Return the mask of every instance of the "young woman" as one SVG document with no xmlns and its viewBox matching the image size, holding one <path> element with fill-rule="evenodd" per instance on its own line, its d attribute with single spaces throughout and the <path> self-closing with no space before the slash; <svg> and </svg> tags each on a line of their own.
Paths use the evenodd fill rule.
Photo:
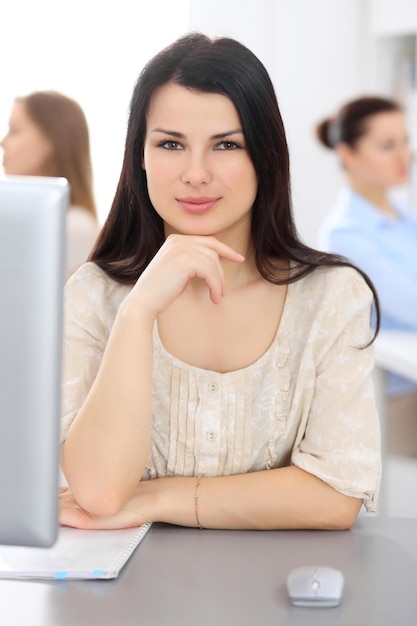
<svg viewBox="0 0 417 626">
<path fill-rule="evenodd" d="M 335 150 L 346 174 L 346 185 L 340 192 L 336 203 L 321 227 L 319 238 L 319 248 L 344 255 L 367 273 L 376 287 L 381 305 L 381 324 L 384 329 L 417 331 L 417 217 L 391 195 L 392 187 L 408 183 L 411 156 L 406 119 L 402 108 L 394 101 L 378 97 L 362 97 L 345 104 L 333 118 L 323 120 L 317 127 L 318 139 L 328 148 Z M 389 380 L 388 425 L 388 450 L 393 453 L 417 455 L 417 386 L 412 382 L 391 373 Z"/>
<path fill-rule="evenodd" d="M 71 204 L 67 218 L 67 276 L 71 275 L 88 257 L 98 234 L 98 225 L 94 198 L 88 127 L 83 111 L 77 102 L 59 93 L 46 91 L 33 93 L 15 100 L 10 117 L 8 134 L 0 142 L 4 152 L 3 157 L 4 172 L 8 175 L 66 177 L 71 185 Z"/>
<path fill-rule="evenodd" d="M 371 381 L 373 363 L 370 322 L 372 292 L 361 273 L 339 258 L 309 249 L 297 238 L 290 207 L 288 147 L 272 83 L 262 63 L 245 47 L 229 37 L 211 40 L 202 34 L 189 34 L 158 54 L 143 70 L 132 96 L 123 167 L 113 206 L 89 261 L 72 277 L 67 286 L 65 362 L 63 397 L 62 464 L 69 486 L 61 495 L 61 523 L 83 527 L 111 528 L 138 525 L 148 520 L 212 528 L 348 528 L 354 521 L 363 502 L 370 511 L 376 508 L 380 471 L 379 432 Z"/>
</svg>

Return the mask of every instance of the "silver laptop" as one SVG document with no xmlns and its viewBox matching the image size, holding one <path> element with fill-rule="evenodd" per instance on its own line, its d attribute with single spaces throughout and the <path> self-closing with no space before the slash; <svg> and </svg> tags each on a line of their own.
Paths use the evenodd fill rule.
<svg viewBox="0 0 417 626">
<path fill-rule="evenodd" d="M 50 546 L 56 541 L 58 526 L 59 437 L 62 337 L 62 296 L 65 277 L 64 262 L 65 217 L 69 201 L 69 186 L 67 180 L 60 178 L 9 177 L 0 180 L 0 544 L 35 546 Z"/>
</svg>

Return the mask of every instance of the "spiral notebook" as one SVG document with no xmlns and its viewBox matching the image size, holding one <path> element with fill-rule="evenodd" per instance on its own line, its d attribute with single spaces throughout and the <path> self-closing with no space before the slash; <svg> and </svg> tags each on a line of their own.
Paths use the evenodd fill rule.
<svg viewBox="0 0 417 626">
<path fill-rule="evenodd" d="M 60 527 L 57 540 L 54 546 L 50 548 L 44 548 L 5 546 L 0 546 L 0 578 L 15 579 L 107 579 L 116 578 L 123 567 L 151 527 L 151 522 L 138 527 L 129 529 L 111 530 L 83 530 L 67 527 Z"/>
</svg>

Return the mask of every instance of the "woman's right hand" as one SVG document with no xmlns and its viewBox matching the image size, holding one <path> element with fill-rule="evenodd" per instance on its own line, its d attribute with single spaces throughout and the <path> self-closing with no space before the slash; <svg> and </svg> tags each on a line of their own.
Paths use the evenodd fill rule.
<svg viewBox="0 0 417 626">
<path fill-rule="evenodd" d="M 168 237 L 139 279 L 127 299 L 135 299 L 140 298 L 141 306 L 147 305 L 153 318 L 155 318 L 169 307 L 183 292 L 190 280 L 197 278 L 202 279 L 206 283 L 210 298 L 215 304 L 220 302 L 225 293 L 225 279 L 221 259 L 225 259 L 237 263 L 244 261 L 244 257 L 234 250 L 214 237 L 208 236 L 196 236 L 175 234 Z"/>
</svg>

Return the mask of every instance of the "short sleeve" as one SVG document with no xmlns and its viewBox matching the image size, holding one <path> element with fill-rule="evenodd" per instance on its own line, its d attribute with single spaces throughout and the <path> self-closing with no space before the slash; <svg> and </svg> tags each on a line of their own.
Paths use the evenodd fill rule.
<svg viewBox="0 0 417 626">
<path fill-rule="evenodd" d="M 73 274 L 66 284 L 64 298 L 63 378 L 62 383 L 61 442 L 63 442 L 73 421 L 84 402 L 95 380 L 117 310 L 126 292 L 127 288 L 108 278 L 102 270 L 92 263 L 85 263 Z"/>
<path fill-rule="evenodd" d="M 371 339 L 370 316 L 373 294 L 359 273 L 352 269 L 340 268 L 341 272 L 329 272 L 323 293 L 325 301 L 322 308 L 324 314 L 317 324 L 318 328 L 315 349 L 315 384 L 305 429 L 300 435 L 292 452 L 292 463 L 321 479 L 343 494 L 362 499 L 368 511 L 375 511 L 378 496 L 381 472 L 381 452 L 379 422 L 373 390 L 372 373 L 374 363 L 373 346 L 368 346 Z"/>
</svg>

